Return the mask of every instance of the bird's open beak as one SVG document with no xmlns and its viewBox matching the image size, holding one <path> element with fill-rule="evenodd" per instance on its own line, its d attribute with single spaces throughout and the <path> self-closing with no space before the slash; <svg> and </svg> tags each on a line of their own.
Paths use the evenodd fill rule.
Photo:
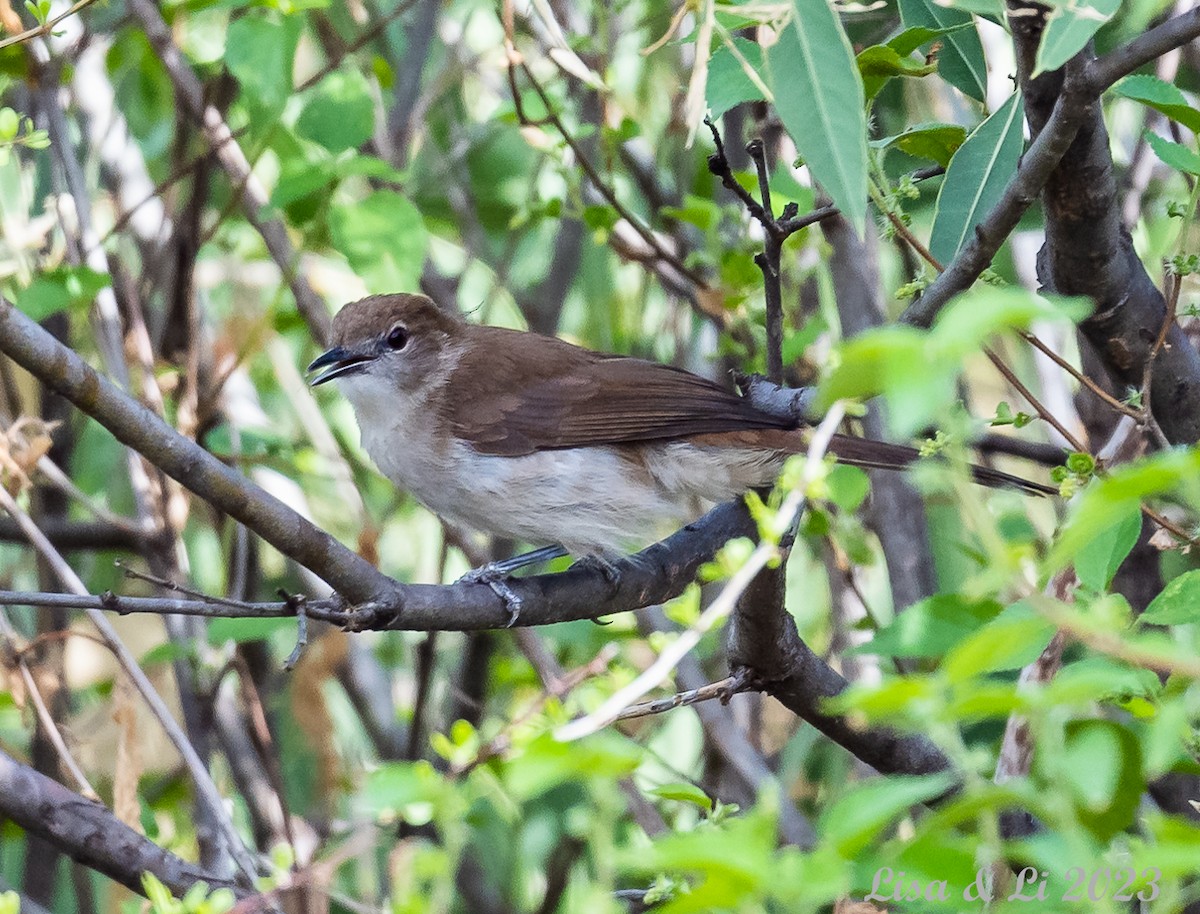
<svg viewBox="0 0 1200 914">
<path fill-rule="evenodd" d="M 360 372 L 372 361 L 376 358 L 376 353 L 350 350 L 342 347 L 333 347 L 317 358 L 306 368 L 310 372 L 323 368 L 327 369 L 310 381 L 310 386 L 315 387 L 333 379 Z"/>
</svg>

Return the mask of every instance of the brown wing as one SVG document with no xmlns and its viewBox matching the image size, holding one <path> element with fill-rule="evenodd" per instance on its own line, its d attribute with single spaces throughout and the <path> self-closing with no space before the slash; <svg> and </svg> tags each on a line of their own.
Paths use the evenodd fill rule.
<svg viewBox="0 0 1200 914">
<path fill-rule="evenodd" d="M 474 344 L 456 367 L 446 393 L 445 408 L 453 430 L 481 453 L 502 456 L 519 456 L 541 450 L 601 444 L 647 441 L 756 428 L 788 428 L 789 422 L 754 409 L 744 399 L 707 380 L 680 369 L 638 359 L 607 356 L 547 337 L 481 326 L 473 334 Z"/>
</svg>

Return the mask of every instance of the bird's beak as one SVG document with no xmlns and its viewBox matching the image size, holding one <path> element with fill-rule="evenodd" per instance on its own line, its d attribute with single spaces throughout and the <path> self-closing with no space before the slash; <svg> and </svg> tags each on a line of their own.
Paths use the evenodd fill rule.
<svg viewBox="0 0 1200 914">
<path fill-rule="evenodd" d="M 310 386 L 315 387 L 333 379 L 360 372 L 377 357 L 376 353 L 363 350 L 348 349 L 340 346 L 330 349 L 311 362 L 306 371 L 311 372 L 323 368 L 327 369 L 310 381 Z"/>
</svg>

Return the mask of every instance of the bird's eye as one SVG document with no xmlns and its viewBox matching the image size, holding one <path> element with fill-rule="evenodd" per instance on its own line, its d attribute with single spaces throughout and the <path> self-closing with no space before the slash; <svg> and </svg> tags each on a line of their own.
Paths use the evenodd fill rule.
<svg viewBox="0 0 1200 914">
<path fill-rule="evenodd" d="M 386 342 L 389 347 L 394 350 L 402 350 L 407 344 L 409 337 L 407 330 L 403 326 L 397 325 L 390 330 L 386 338 Z"/>
</svg>

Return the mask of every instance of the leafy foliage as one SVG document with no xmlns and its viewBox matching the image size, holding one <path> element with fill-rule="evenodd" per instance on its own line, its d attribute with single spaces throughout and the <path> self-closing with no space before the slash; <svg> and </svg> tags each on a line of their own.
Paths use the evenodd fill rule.
<svg viewBox="0 0 1200 914">
<path fill-rule="evenodd" d="M 929 330 L 878 321 L 876 296 L 920 293 L 964 248 L 1027 154 L 1021 92 L 987 111 L 989 63 L 1006 91 L 1008 63 L 985 56 L 979 18 L 1001 19 L 999 3 L 903 0 L 874 11 L 810 0 L 778 4 L 569 4 L 244 2 L 154 4 L 176 54 L 166 55 L 137 13 L 85 9 L 87 40 L 40 35 L 51 65 L 19 44 L 0 52 L 0 237 L 3 293 L 188 435 L 403 581 L 451 582 L 487 549 L 468 531 L 449 530 L 373 471 L 345 401 L 304 387 L 302 369 L 320 350 L 297 306 L 297 278 L 331 307 L 371 293 L 422 288 L 476 320 L 557 333 L 590 346 L 684 365 L 717 378 L 766 366 L 761 223 L 709 170 L 704 114 L 719 118 L 736 186 L 800 217 L 831 202 L 845 220 L 804 227 L 782 240 L 783 360 L 789 385 L 816 384 L 819 407 L 850 401 L 852 430 L 880 429 L 921 446 L 910 515 L 890 505 L 886 477 L 846 466 L 802 478 L 803 458 L 789 465 L 775 491 L 747 498 L 767 542 L 788 542 L 785 628 L 848 679 L 809 713 L 834 739 L 758 695 L 623 720 L 577 743 L 554 738 L 565 723 L 600 706 L 696 620 L 756 549 L 750 539 L 732 539 L 685 592 L 657 611 L 516 633 L 312 632 L 293 673 L 278 671 L 298 641 L 294 620 L 116 620 L 158 687 L 177 695 L 240 833 L 269 862 L 258 891 L 309 893 L 310 910 L 623 912 L 629 895 L 662 911 L 828 911 L 850 899 L 930 911 L 974 907 L 995 874 L 996 910 L 1025 909 L 1024 890 L 1054 910 L 1117 911 L 1134 896 L 1167 913 L 1196 901 L 1200 824 L 1162 794 L 1200 773 L 1200 576 L 1192 543 L 1200 510 L 1200 451 L 1154 439 L 1151 388 L 1093 394 L 1073 344 L 1057 346 L 1074 375 L 1025 358 L 1027 334 L 1066 340 L 1094 303 L 1025 289 L 1037 271 L 1027 244 L 1004 247 L 985 280 L 946 306 Z M 153 593 L 159 577 L 238 601 L 318 592 L 311 575 L 129 455 L 108 431 L 57 406 L 5 360 L 0 366 L 0 483 L 46 528 L 111 534 L 66 556 L 90 592 Z M 225 854 L 190 780 L 149 719 L 129 712 L 123 680 L 85 628 L 48 609 L 5 609 L 0 749 L 24 762 L 50 757 L 23 669 L 31 669 L 101 800 L 157 847 L 224 876 Z M 1195 260 L 1196 72 L 1185 58 L 1177 85 L 1140 72 L 1119 82 L 1103 103 L 1123 181 L 1149 149 L 1163 163 L 1139 189 L 1136 250 L 1152 276 Z M 1142 33 L 1146 15 L 1098 2 L 1054 3 L 1035 65 L 1054 70 L 1093 41 L 1107 49 Z M 1063 499 L 1035 499 L 970 483 L 987 432 L 1018 453 L 1062 457 L 1052 473 L 1000 456 L 1002 470 L 1056 481 Z M 150 871 L 140 881 L 155 914 L 223 914 L 238 902 L 199 881 L 178 898 Z M 706 633 L 666 690 L 687 693 L 730 672 L 724 631 Z M 0 588 L 58 590 L 25 546 L 0 541 Z M 8 821 L 0 845 L 3 882 L 33 885 L 39 845 Z M 63 866 L 40 901 L 55 911 L 85 911 Z M 91 876 L 98 910 L 143 906 L 106 878 Z M 41 462 L 51 443 L 74 493 L 59 505 Z M 1157 449 L 1103 447 L 1121 417 Z M 845 747 L 863 732 L 887 750 L 872 772 Z M 197 78 L 205 124 L 191 113 L 176 67 Z M 768 141 L 761 175 L 741 150 L 760 135 Z M 929 584 L 909 606 L 901 598 L 909 568 Z M 807 510 L 794 528 L 780 505 L 800 491 Z M 922 747 L 924 767 L 899 763 L 904 741 Z M 1012 367 L 1020 389 L 992 371 L 986 352 Z M 26 18 L 48 28 L 53 11 L 41 0 Z M 1080 450 L 1047 421 L 1057 411 Z M 19 415 L 60 421 L 30 431 Z M 1012 767 L 1014 731 L 1028 750 Z M 1038 830 L 1009 828 L 1023 813 Z"/>
</svg>

